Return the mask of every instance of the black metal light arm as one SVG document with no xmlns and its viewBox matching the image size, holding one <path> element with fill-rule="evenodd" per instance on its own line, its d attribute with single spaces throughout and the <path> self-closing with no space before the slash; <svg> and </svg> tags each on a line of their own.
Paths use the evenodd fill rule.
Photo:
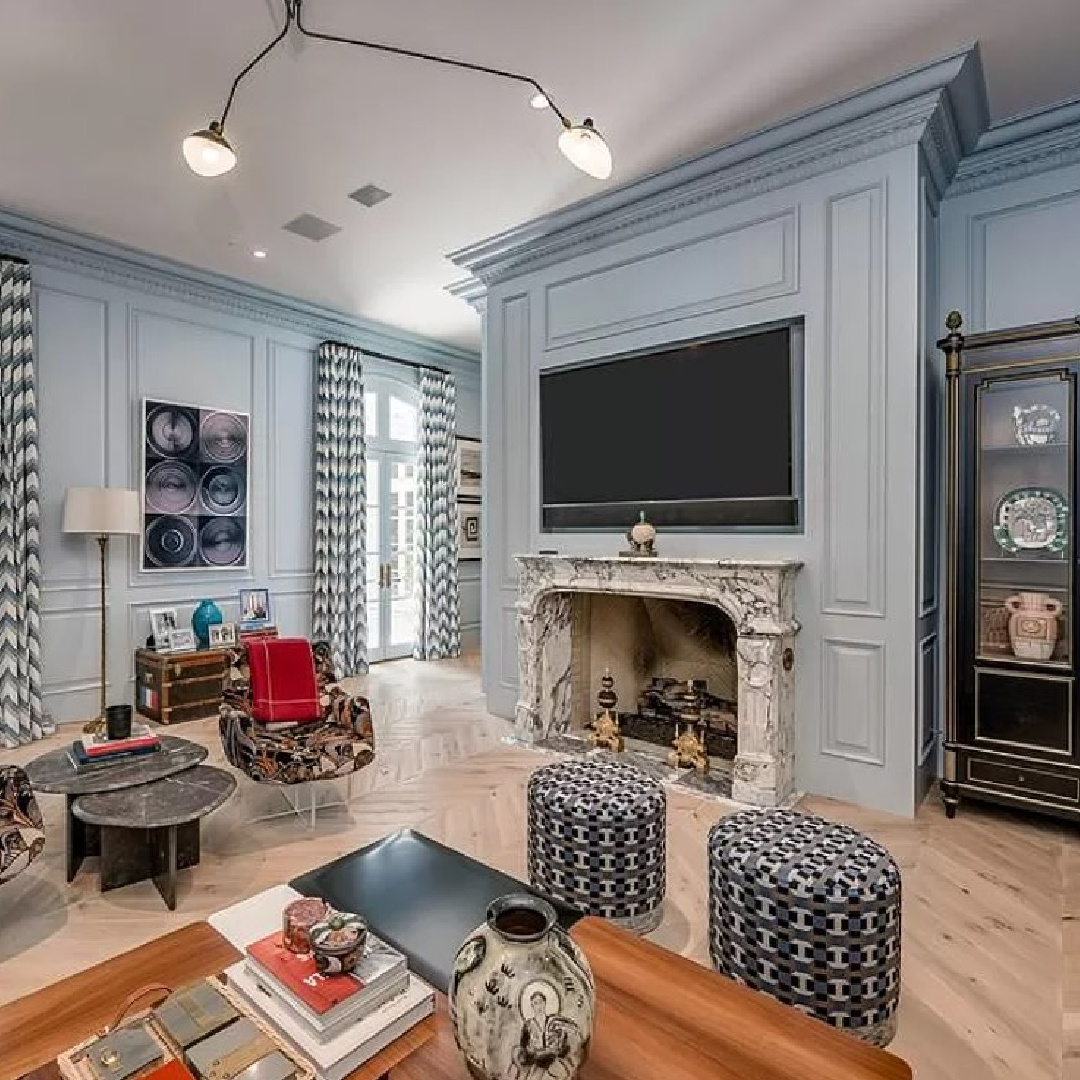
<svg viewBox="0 0 1080 1080">
<path fill-rule="evenodd" d="M 306 37 L 332 43 L 352 45 L 386 53 L 492 75 L 522 83 L 533 88 L 543 96 L 564 127 L 569 128 L 572 124 L 547 91 L 537 80 L 525 75 L 476 63 L 444 57 L 416 50 L 316 31 L 305 26 L 302 21 L 302 0 L 285 0 L 285 21 L 281 30 L 238 74 L 232 84 L 218 123 L 222 131 L 240 82 L 284 39 L 294 22 L 300 33 Z"/>
</svg>

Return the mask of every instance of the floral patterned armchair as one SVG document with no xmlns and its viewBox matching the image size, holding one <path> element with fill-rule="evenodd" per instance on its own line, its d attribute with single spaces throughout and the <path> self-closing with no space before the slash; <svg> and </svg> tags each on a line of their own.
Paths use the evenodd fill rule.
<svg viewBox="0 0 1080 1080">
<path fill-rule="evenodd" d="M 219 727 L 225 754 L 230 763 L 258 782 L 289 785 L 346 776 L 367 766 L 374 759 L 374 735 L 368 699 L 347 694 L 337 682 L 328 643 L 314 643 L 313 648 L 321 711 L 318 721 L 289 725 L 259 722 L 252 715 L 252 700 L 246 648 L 232 650 L 225 671 Z"/>
<path fill-rule="evenodd" d="M 0 766 L 0 882 L 8 881 L 25 869 L 43 851 L 45 840 L 42 816 L 26 773 L 17 766 Z"/>
</svg>

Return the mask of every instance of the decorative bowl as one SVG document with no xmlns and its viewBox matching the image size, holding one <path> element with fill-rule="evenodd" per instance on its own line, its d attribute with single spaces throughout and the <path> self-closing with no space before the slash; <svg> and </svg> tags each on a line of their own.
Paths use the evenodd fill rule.
<svg viewBox="0 0 1080 1080">
<path fill-rule="evenodd" d="M 352 973 L 363 954 L 368 931 L 366 921 L 358 915 L 334 911 L 327 918 L 311 927 L 310 934 L 312 951 L 318 970 L 324 974 Z"/>
</svg>

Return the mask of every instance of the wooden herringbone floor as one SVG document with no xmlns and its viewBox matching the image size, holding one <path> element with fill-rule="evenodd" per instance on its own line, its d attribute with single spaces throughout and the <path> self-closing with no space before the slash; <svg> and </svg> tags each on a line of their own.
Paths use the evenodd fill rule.
<svg viewBox="0 0 1080 1080">
<path fill-rule="evenodd" d="M 295 818 L 245 824 L 281 804 L 280 796 L 242 780 L 236 797 L 204 823 L 204 858 L 198 869 L 181 875 L 178 910 L 169 914 L 149 882 L 100 895 L 92 859 L 70 886 L 63 881 L 61 798 L 42 796 L 49 837 L 45 855 L 24 874 L 0 889 L 0 1002 L 7 1001 L 340 855 L 402 825 L 413 827 L 520 877 L 524 872 L 524 786 L 543 755 L 503 743 L 509 727 L 484 713 L 474 659 L 437 664 L 403 662 L 379 667 L 359 683 L 372 699 L 378 738 L 377 762 L 356 779 L 351 807 L 323 811 L 313 832 Z M 1080 1080 L 1080 830 L 1044 821 L 965 806 L 951 823 L 931 799 L 911 822 L 820 799 L 807 799 L 807 809 L 855 825 L 882 841 L 898 858 L 904 872 L 904 980 L 899 1036 L 891 1048 L 911 1062 L 921 1080 Z M 707 963 L 705 837 L 725 806 L 672 791 L 669 804 L 668 903 L 656 941 Z M 176 730 L 211 747 L 211 762 L 222 763 L 215 725 L 205 721 Z M 43 751 L 42 743 L 4 756 L 20 763 Z"/>
</svg>

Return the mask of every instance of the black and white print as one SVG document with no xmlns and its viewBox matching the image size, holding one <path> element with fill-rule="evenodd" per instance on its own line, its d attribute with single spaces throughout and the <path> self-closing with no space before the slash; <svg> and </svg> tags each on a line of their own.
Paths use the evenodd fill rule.
<svg viewBox="0 0 1080 1080">
<path fill-rule="evenodd" d="M 146 399 L 143 404 L 143 571 L 201 568 L 244 569 L 248 564 L 248 539 L 249 448 L 250 420 L 245 413 Z"/>
</svg>

